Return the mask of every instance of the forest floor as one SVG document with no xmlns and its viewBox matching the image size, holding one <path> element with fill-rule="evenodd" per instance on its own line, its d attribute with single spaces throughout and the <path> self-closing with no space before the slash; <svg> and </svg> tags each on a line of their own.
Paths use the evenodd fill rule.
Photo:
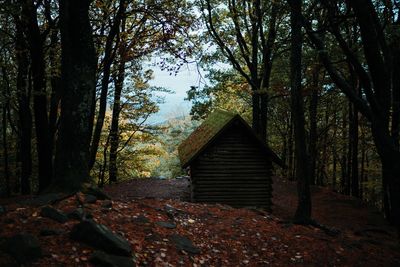
<svg viewBox="0 0 400 267">
<path fill-rule="evenodd" d="M 58 201 L 52 206 L 66 215 L 80 206 L 97 221 L 129 241 L 137 266 L 312 266 L 400 266 L 400 249 L 394 230 L 384 220 L 378 211 L 365 205 L 358 200 L 335 193 L 325 188 L 313 187 L 313 218 L 331 230 L 327 231 L 315 227 L 290 224 L 290 219 L 296 206 L 296 187 L 294 183 L 278 179 L 274 180 L 274 205 L 272 214 L 249 208 L 236 209 L 220 204 L 213 205 L 197 204 L 186 202 L 188 198 L 188 183 L 185 179 L 175 180 L 167 180 L 146 179 L 125 182 L 106 188 L 106 192 L 111 196 L 112 200 L 96 200 L 86 201 L 85 195 L 79 194 Z M 64 223 L 60 223 L 43 215 L 43 202 L 24 198 L 24 202 L 18 199 L 0 201 L 5 210 L 0 217 L 0 237 L 6 238 L 22 232 L 31 234 L 37 238 L 43 252 L 41 257 L 27 266 L 95 266 L 90 263 L 92 253 L 97 249 L 84 243 L 72 240 L 70 232 L 80 221 L 70 219 Z M 0 253 L 0 266 L 6 266 L 7 258 L 8 254 Z M 44 235 L 45 230 L 54 230 L 52 235 Z"/>
</svg>

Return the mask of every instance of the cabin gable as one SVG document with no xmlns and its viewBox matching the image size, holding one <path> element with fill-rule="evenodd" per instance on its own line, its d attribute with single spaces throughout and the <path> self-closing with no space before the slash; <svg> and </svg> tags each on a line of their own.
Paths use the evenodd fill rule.
<svg viewBox="0 0 400 267">
<path fill-rule="evenodd" d="M 282 160 L 260 139 L 246 122 L 237 114 L 221 110 L 217 110 L 210 115 L 187 139 L 182 142 L 178 149 L 182 168 L 190 167 L 191 185 L 191 200 L 195 202 L 227 204 L 236 207 L 255 206 L 270 209 L 272 193 L 272 162 L 284 167 Z"/>
<path fill-rule="evenodd" d="M 260 147 L 258 141 L 251 135 L 243 124 L 237 121 L 222 131 L 222 133 L 190 164 L 191 176 L 191 196 L 193 202 L 214 203 L 222 203 L 237 207 L 250 206 L 255 206 L 269 208 L 271 204 L 272 183 L 271 176 L 272 163 L 265 153 Z"/>
</svg>

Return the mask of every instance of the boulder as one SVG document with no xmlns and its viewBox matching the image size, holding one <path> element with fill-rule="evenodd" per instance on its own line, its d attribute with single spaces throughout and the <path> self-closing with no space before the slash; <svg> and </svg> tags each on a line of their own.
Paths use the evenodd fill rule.
<svg viewBox="0 0 400 267">
<path fill-rule="evenodd" d="M 93 195 L 89 194 L 85 195 L 84 199 L 84 203 L 92 204 L 96 202 L 97 201 L 97 197 Z"/>
<path fill-rule="evenodd" d="M 59 235 L 63 233 L 63 230 L 59 229 L 49 228 L 45 228 L 40 230 L 40 235 L 43 236 L 50 236 Z"/>
<path fill-rule="evenodd" d="M 84 208 L 78 208 L 74 210 L 71 212 L 67 214 L 68 218 L 75 220 L 81 221 L 85 217 L 85 213 L 83 209 Z"/>
<path fill-rule="evenodd" d="M 170 222 L 158 221 L 160 222 L 156 222 L 155 224 L 161 227 L 169 229 L 173 229 L 176 228 L 176 224 Z"/>
<path fill-rule="evenodd" d="M 119 256 L 108 254 L 102 251 L 96 251 L 91 255 L 90 260 L 90 262 L 99 267 L 132 267 L 136 266 L 136 265 L 132 257 L 127 257 Z"/>
<path fill-rule="evenodd" d="M 177 249 L 186 251 L 187 252 L 193 254 L 198 254 L 200 253 L 200 249 L 198 247 L 194 246 L 192 242 L 188 237 L 175 234 L 169 237 L 170 241 L 174 243 Z"/>
<path fill-rule="evenodd" d="M 0 205 L 0 215 L 2 215 L 6 213 L 6 208 L 5 207 Z"/>
<path fill-rule="evenodd" d="M 54 220 L 60 223 L 64 223 L 68 221 L 68 216 L 61 211 L 60 211 L 50 206 L 46 206 L 42 208 L 40 213 L 42 217 L 46 217 Z"/>
<path fill-rule="evenodd" d="M 39 242 L 35 236 L 28 234 L 21 233 L 11 237 L 7 240 L 6 245 L 6 252 L 13 256 L 18 263 L 23 264 L 34 261 L 42 256 L 42 250 L 40 246 Z"/>
<path fill-rule="evenodd" d="M 26 199 L 23 200 L 18 202 L 19 204 L 31 206 L 40 206 L 53 204 L 67 197 L 67 195 L 62 193 L 49 193 L 47 194 L 41 194 L 41 195 Z"/>
<path fill-rule="evenodd" d="M 96 197 L 96 198 L 100 200 L 111 199 L 103 190 L 96 186 L 91 184 L 85 184 L 83 187 L 82 192 L 85 194 L 92 195 Z"/>
<path fill-rule="evenodd" d="M 71 231 L 70 237 L 74 240 L 83 242 L 96 248 L 102 250 L 111 254 L 122 256 L 131 256 L 132 251 L 130 244 L 127 240 L 120 236 L 115 234 L 108 228 L 102 224 L 98 224 L 92 220 L 84 220 L 73 227 Z"/>
<path fill-rule="evenodd" d="M 150 223 L 149 219 L 143 215 L 139 215 L 139 216 L 131 220 L 135 223 L 140 224 L 146 224 Z"/>
<path fill-rule="evenodd" d="M 104 200 L 101 205 L 103 208 L 111 209 L 112 207 L 112 201 L 110 200 Z"/>
<path fill-rule="evenodd" d="M 167 215 L 171 220 L 174 219 L 175 216 L 178 215 L 179 211 L 175 208 L 172 206 L 168 204 L 167 203 L 164 207 L 164 210 Z"/>
</svg>

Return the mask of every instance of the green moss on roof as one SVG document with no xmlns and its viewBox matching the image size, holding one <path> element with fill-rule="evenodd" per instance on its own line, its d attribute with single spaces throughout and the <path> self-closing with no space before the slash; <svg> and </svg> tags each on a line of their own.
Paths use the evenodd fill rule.
<svg viewBox="0 0 400 267">
<path fill-rule="evenodd" d="M 178 148 L 179 156 L 182 166 L 184 167 L 197 155 L 199 151 L 209 143 L 231 120 L 235 118 L 239 114 L 229 112 L 224 110 L 216 110 L 208 116 L 200 126 L 185 140 L 181 144 Z"/>
</svg>

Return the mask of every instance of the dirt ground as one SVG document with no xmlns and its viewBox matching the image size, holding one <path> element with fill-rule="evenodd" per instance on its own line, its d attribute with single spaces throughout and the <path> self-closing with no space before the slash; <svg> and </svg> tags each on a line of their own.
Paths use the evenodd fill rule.
<svg viewBox="0 0 400 267">
<path fill-rule="evenodd" d="M 43 214 L 44 205 L 49 205 L 49 201 L 57 199 L 51 206 L 64 214 L 70 214 L 81 209 L 85 217 L 90 215 L 93 221 L 106 227 L 129 242 L 137 266 L 152 266 L 156 267 L 175 266 L 212 267 L 227 266 L 231 267 L 244 266 L 249 267 L 280 266 L 357 266 L 364 267 L 389 266 L 400 266 L 400 248 L 396 233 L 387 223 L 376 209 L 367 206 L 359 200 L 332 192 L 329 188 L 312 187 L 313 218 L 325 226 L 293 225 L 290 220 L 295 211 L 297 201 L 296 184 L 276 177 L 274 183 L 273 214 L 253 208 L 236 209 L 225 205 L 214 205 L 188 202 L 190 189 L 188 179 L 159 180 L 155 179 L 144 179 L 127 181 L 107 187 L 106 190 L 112 199 L 91 201 L 82 192 L 66 197 L 48 195 L 8 199 L 0 216 L 0 242 L 19 233 L 28 233 L 37 238 L 43 252 L 43 256 L 25 266 L 99 266 L 90 263 L 96 250 L 101 249 L 98 244 L 91 244 L 71 239 L 71 232 L 81 222 L 73 218 L 61 223 Z M 12 256 L 0 253 L 0 266 L 17 266 L 3 263 Z M 53 235 L 41 234 L 46 230 L 56 231 Z"/>
<path fill-rule="evenodd" d="M 154 178 L 146 178 L 144 179 L 136 179 L 128 181 L 123 182 L 106 187 L 105 190 L 113 199 L 120 200 L 125 200 L 141 198 L 171 199 L 186 201 L 190 201 L 190 192 L 189 183 L 188 179 L 184 178 L 180 179 L 167 179 L 163 180 Z"/>
<path fill-rule="evenodd" d="M 312 200 L 312 217 L 319 223 L 339 230 L 348 234 L 365 237 L 366 241 L 395 247 L 397 243 L 393 237 L 396 236 L 396 231 L 383 217 L 381 213 L 375 207 L 370 207 L 358 199 L 333 192 L 331 189 L 317 186 L 311 186 Z M 121 200 L 127 200 L 141 198 L 170 199 L 185 201 L 190 201 L 190 189 L 188 179 L 177 179 L 163 180 L 152 178 L 147 179 L 137 179 L 121 183 L 107 187 L 106 190 L 113 198 Z M 273 209 L 272 213 L 283 220 L 290 220 L 295 212 L 297 201 L 296 183 L 275 176 L 273 186 Z"/>
</svg>

